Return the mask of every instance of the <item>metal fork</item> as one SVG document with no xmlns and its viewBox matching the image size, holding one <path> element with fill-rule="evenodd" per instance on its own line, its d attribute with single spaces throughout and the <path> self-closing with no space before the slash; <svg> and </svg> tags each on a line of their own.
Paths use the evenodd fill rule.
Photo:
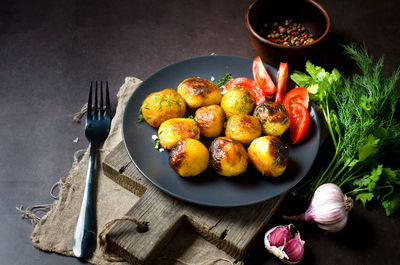
<svg viewBox="0 0 400 265">
<path fill-rule="evenodd" d="M 93 82 L 91 82 L 88 102 L 85 134 L 90 143 L 90 156 L 84 193 L 80 211 L 74 233 L 72 245 L 74 255 L 79 258 L 84 258 L 89 256 L 92 252 L 96 243 L 95 203 L 93 196 L 93 176 L 95 164 L 95 159 L 97 146 L 103 142 L 107 137 L 109 133 L 111 123 L 110 110 L 110 104 L 108 82 L 106 82 L 106 98 L 105 111 L 103 104 L 103 81 L 100 82 L 100 103 L 98 107 L 98 83 L 96 80 L 95 85 L 94 105 L 92 108 L 92 100 Z"/>
</svg>

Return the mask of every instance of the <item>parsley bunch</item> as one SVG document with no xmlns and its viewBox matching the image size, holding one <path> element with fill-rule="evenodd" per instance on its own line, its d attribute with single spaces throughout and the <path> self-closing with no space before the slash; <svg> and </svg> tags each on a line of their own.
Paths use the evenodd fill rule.
<svg viewBox="0 0 400 265">
<path fill-rule="evenodd" d="M 290 78 L 300 86 L 307 88 L 310 94 L 310 100 L 321 108 L 335 151 L 330 162 L 323 167 L 319 175 L 305 182 L 297 188 L 295 192 L 309 198 L 322 183 L 335 183 L 364 204 L 375 198 L 381 202 L 388 216 L 400 209 L 400 167 L 399 163 L 400 151 L 400 124 L 395 115 L 397 103 L 400 99 L 400 93 L 395 89 L 400 73 L 400 67 L 389 78 L 383 75 L 382 70 L 384 61 L 382 56 L 375 64 L 365 47 L 359 48 L 352 44 L 350 45 L 343 45 L 345 52 L 357 65 L 361 69 L 361 74 L 355 74 L 350 78 L 342 77 L 336 69 L 331 72 L 327 72 L 322 67 L 313 65 L 310 61 L 306 63 L 306 73 L 295 71 Z"/>
</svg>

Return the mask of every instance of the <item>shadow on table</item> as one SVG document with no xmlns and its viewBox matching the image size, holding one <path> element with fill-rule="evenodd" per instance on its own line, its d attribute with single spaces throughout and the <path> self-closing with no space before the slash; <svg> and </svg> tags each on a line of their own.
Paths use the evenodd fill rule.
<svg viewBox="0 0 400 265">
<path fill-rule="evenodd" d="M 305 71 L 305 62 L 308 60 L 314 64 L 323 67 L 325 70 L 330 72 L 334 67 L 341 73 L 345 73 L 349 74 L 354 72 L 356 70 L 356 66 L 353 63 L 343 52 L 344 50 L 342 46 L 343 44 L 347 45 L 351 43 L 348 36 L 344 36 L 341 32 L 331 32 L 325 41 L 322 45 L 311 57 L 307 58 L 303 61 L 290 64 L 290 71 L 295 70 Z M 357 43 L 358 45 L 362 45 L 362 43 Z"/>
</svg>

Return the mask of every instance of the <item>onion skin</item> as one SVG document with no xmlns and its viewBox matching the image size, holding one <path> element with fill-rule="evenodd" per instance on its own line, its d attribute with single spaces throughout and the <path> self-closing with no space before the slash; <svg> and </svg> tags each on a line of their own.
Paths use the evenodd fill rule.
<svg viewBox="0 0 400 265">
<path fill-rule="evenodd" d="M 315 223 L 322 229 L 332 233 L 340 231 L 346 226 L 349 212 L 353 206 L 352 199 L 346 196 L 336 184 L 331 183 L 327 183 L 322 185 L 315 191 L 309 207 L 304 214 L 296 216 L 284 216 L 285 219 L 292 220 L 302 220 Z"/>
</svg>

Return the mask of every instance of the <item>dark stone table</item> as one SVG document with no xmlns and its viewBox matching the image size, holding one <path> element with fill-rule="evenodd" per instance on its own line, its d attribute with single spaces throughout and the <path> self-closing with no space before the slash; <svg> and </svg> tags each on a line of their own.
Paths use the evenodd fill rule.
<svg viewBox="0 0 400 265">
<path fill-rule="evenodd" d="M 84 135 L 84 124 L 73 123 L 70 115 L 79 110 L 86 100 L 90 80 L 109 80 L 114 107 L 116 100 L 115 94 L 127 75 L 143 79 L 160 68 L 181 59 L 215 53 L 253 58 L 257 55 L 250 45 L 244 23 L 244 14 L 251 0 L 174 0 L 170 1 L 142 0 L 125 1 L 83 0 L 36 1 L 2 0 L 0 6 L 0 118 L 1 122 L 0 139 L 0 263 L 37 265 L 54 264 L 79 264 L 78 259 L 41 252 L 33 247 L 29 238 L 32 228 L 28 220 L 21 220 L 16 207 L 53 202 L 48 191 L 59 178 L 67 175 L 73 160 L 73 152 L 88 145 Z M 365 209 L 358 203 L 351 213 L 347 228 L 341 233 L 330 235 L 325 234 L 312 225 L 300 225 L 306 245 L 304 264 L 397 264 L 400 259 L 400 220 L 398 215 L 388 218 L 381 207 L 373 205 Z M 319 53 L 314 56 L 313 62 L 329 69 L 334 66 L 348 74 L 354 69 L 344 61 L 337 43 L 364 42 L 375 57 L 385 54 L 385 73 L 390 74 L 400 63 L 400 21 L 398 1 L 346 0 L 329 1 L 321 0 L 321 4 L 326 8 L 332 20 L 332 28 L 329 40 Z M 280 264 L 277 260 L 263 250 L 261 234 L 251 249 L 247 264 Z M 288 197 L 279 211 L 295 211 L 292 197 Z M 280 212 L 270 222 L 275 225 L 281 223 Z M 78 136 L 79 142 L 73 142 Z"/>
</svg>

